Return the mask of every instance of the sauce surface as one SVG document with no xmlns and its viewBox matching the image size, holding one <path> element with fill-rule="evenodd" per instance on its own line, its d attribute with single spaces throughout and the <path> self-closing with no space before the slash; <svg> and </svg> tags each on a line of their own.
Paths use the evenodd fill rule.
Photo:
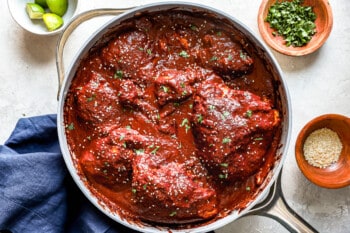
<svg viewBox="0 0 350 233">
<path fill-rule="evenodd" d="M 280 137 L 280 126 L 281 116 L 273 77 L 252 45 L 232 26 L 207 15 L 174 10 L 165 12 L 147 13 L 128 20 L 109 38 L 108 42 L 91 51 L 82 61 L 71 84 L 65 103 L 64 114 L 68 144 L 80 175 L 88 187 L 110 210 L 131 221 L 139 221 L 183 227 L 198 223 L 209 222 L 245 207 L 257 194 L 257 190 L 264 180 L 276 160 L 276 151 Z"/>
</svg>

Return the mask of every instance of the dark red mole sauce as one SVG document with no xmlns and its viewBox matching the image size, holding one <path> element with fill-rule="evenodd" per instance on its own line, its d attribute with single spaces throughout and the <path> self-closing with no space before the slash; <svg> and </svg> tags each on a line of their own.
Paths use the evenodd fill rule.
<svg viewBox="0 0 350 233">
<path fill-rule="evenodd" d="M 103 204 L 122 218 L 134 222 L 144 222 L 170 225 L 181 228 L 208 223 L 225 216 L 234 210 L 243 209 L 257 195 L 257 191 L 276 160 L 276 151 L 280 137 L 280 124 L 281 118 L 275 81 L 260 56 L 247 39 L 229 24 L 208 15 L 173 10 L 165 12 L 146 13 L 123 22 L 121 27 L 110 36 L 107 42 L 90 51 L 82 61 L 71 84 L 65 103 L 64 116 L 69 148 L 75 159 L 75 164 L 84 182 Z"/>
</svg>

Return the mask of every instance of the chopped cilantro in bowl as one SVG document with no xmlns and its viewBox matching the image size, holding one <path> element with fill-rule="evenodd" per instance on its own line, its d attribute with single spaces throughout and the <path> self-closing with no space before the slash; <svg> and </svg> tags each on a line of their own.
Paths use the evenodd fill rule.
<svg viewBox="0 0 350 233">
<path fill-rule="evenodd" d="M 300 47 L 307 44 L 312 38 L 312 37 L 316 32 L 316 24 L 315 26 L 316 15 L 313 11 L 312 6 L 302 6 L 303 0 L 294 0 L 290 1 L 284 1 L 280 2 L 276 1 L 274 4 L 270 6 L 267 16 L 265 20 L 269 23 L 271 28 L 275 29 L 272 35 L 278 35 L 283 37 L 286 43 L 286 46 Z"/>
</svg>

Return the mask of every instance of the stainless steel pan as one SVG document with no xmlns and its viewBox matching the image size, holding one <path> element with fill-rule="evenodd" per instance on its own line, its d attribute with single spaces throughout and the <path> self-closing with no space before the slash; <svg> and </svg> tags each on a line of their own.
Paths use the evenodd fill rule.
<svg viewBox="0 0 350 233">
<path fill-rule="evenodd" d="M 318 232 L 294 212 L 287 204 L 283 196 L 281 188 L 281 172 L 284 161 L 287 155 L 287 151 L 290 138 L 291 128 L 291 112 L 290 99 L 287 88 L 282 76 L 282 72 L 277 62 L 265 44 L 259 39 L 245 26 L 233 17 L 216 9 L 198 4 L 175 2 L 167 2 L 147 5 L 131 9 L 100 9 L 88 11 L 76 16 L 66 28 L 60 37 L 57 45 L 56 58 L 59 83 L 59 92 L 58 97 L 59 103 L 57 120 L 59 140 L 65 162 L 74 180 L 86 197 L 102 212 L 117 222 L 135 230 L 152 233 L 159 232 L 208 232 L 222 227 L 246 215 L 263 215 L 273 218 L 283 224 L 286 228 L 292 232 Z M 278 91 L 281 101 L 283 118 L 282 125 L 282 135 L 279 148 L 277 154 L 278 159 L 262 185 L 256 198 L 249 203 L 246 208 L 240 211 L 234 211 L 227 216 L 210 223 L 204 226 L 194 227 L 184 230 L 175 230 L 165 226 L 151 226 L 147 224 L 136 224 L 123 219 L 117 214 L 110 211 L 104 206 L 97 199 L 88 189 L 82 181 L 74 165 L 74 156 L 70 153 L 65 134 L 65 130 L 63 114 L 63 109 L 66 95 L 78 66 L 79 62 L 96 43 L 114 26 L 124 20 L 132 17 L 136 14 L 146 11 L 150 12 L 155 11 L 167 10 L 176 8 L 188 11 L 199 11 L 209 12 L 217 17 L 230 21 L 235 28 L 243 33 L 257 49 L 270 68 L 277 82 L 280 83 Z M 65 44 L 71 34 L 76 28 L 80 24 L 92 18 L 107 15 L 116 15 L 115 18 L 103 26 L 91 36 L 76 56 L 66 73 L 63 66 L 63 57 Z"/>
</svg>

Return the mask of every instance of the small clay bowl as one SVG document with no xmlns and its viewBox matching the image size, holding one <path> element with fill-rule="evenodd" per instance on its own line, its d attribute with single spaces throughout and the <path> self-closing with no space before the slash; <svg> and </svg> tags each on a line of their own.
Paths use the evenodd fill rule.
<svg viewBox="0 0 350 233">
<path fill-rule="evenodd" d="M 341 188 L 350 184 L 350 118 L 336 114 L 327 114 L 318 117 L 312 120 L 303 127 L 297 138 L 295 146 L 295 155 L 298 166 L 307 179 L 319 186 L 332 189 Z M 303 151 L 304 142 L 311 133 L 316 130 L 323 128 L 327 128 L 332 130 L 337 133 L 342 143 L 342 150 L 338 161 L 325 168 L 320 168 L 310 165 L 305 159 Z"/>
<path fill-rule="evenodd" d="M 258 14 L 258 27 L 261 35 L 265 42 L 271 47 L 275 50 L 283 54 L 291 56 L 301 56 L 309 54 L 315 51 L 323 45 L 329 36 L 331 32 L 333 24 L 333 16 L 331 8 L 328 0 L 304 0 L 302 5 L 307 6 L 311 6 L 313 10 L 317 17 L 315 21 L 316 27 L 316 33 L 309 42 L 309 43 L 301 47 L 286 46 L 283 37 L 279 36 L 275 36 L 271 33 L 275 30 L 270 28 L 270 24 L 265 21 L 266 17 L 267 17 L 270 6 L 277 2 L 274 0 L 263 0 L 260 6 Z M 277 0 L 278 2 L 282 2 L 287 0 Z"/>
</svg>

